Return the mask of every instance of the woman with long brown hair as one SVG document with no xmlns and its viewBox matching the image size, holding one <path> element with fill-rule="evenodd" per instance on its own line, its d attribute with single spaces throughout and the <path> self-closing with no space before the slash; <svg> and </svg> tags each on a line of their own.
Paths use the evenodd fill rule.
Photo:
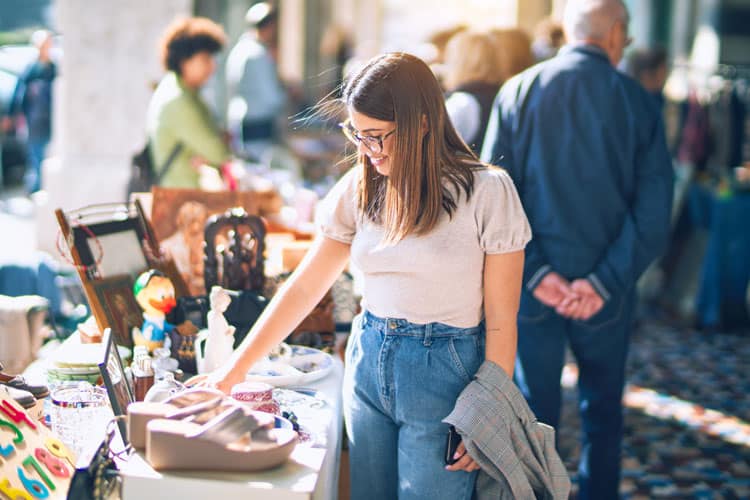
<svg viewBox="0 0 750 500">
<path fill-rule="evenodd" d="M 456 132 L 447 117 L 443 96 L 437 80 L 424 62 L 409 54 L 395 53 L 375 57 L 346 83 L 342 96 L 349 118 L 340 127 L 357 148 L 357 161 L 322 202 L 318 214 L 319 235 L 309 253 L 267 308 L 227 365 L 209 376 L 204 383 L 228 392 L 235 383 L 242 381 L 251 365 L 289 334 L 328 290 L 349 260 L 363 272 L 363 312 L 355 320 L 347 349 L 344 382 L 344 411 L 349 440 L 352 499 L 434 498 L 471 499 L 478 466 L 459 444 L 454 465 L 444 466 L 448 424 L 441 422 L 453 409 L 459 395 L 485 360 L 495 363 L 511 376 L 516 353 L 516 316 L 519 303 L 524 249 L 531 233 L 512 181 L 504 171 L 481 163 Z"/>
</svg>

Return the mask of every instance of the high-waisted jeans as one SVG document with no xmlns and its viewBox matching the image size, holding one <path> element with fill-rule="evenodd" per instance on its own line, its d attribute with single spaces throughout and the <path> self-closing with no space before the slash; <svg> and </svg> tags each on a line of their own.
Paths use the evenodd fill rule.
<svg viewBox="0 0 750 500">
<path fill-rule="evenodd" d="M 380 318 L 365 312 L 355 318 L 347 349 L 344 383 L 344 413 L 349 441 L 351 500 L 440 499 L 469 500 L 472 496 L 477 473 L 446 471 L 444 460 L 448 428 L 442 421 L 453 409 L 459 394 L 468 384 L 484 359 L 484 327 L 459 328 L 439 323 L 415 324 L 402 319 Z"/>
</svg>

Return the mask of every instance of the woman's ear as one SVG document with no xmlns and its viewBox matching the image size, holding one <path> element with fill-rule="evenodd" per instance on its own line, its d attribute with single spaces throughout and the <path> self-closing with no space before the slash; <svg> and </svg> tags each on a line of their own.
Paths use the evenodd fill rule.
<svg viewBox="0 0 750 500">
<path fill-rule="evenodd" d="M 425 114 L 421 114 L 421 125 L 420 129 L 424 137 L 428 131 L 427 118 Z"/>
</svg>

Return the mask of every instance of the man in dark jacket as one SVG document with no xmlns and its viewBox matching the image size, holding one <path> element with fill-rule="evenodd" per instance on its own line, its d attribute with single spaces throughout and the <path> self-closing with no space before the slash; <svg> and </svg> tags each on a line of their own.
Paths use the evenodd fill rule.
<svg viewBox="0 0 750 500">
<path fill-rule="evenodd" d="M 560 377 L 568 341 L 578 363 L 580 405 L 583 428 L 579 498 L 602 500 L 618 497 L 623 420 L 621 402 L 625 376 L 625 363 L 634 307 L 636 279 L 665 246 L 668 235 L 673 176 L 659 112 L 652 98 L 638 83 L 614 69 L 628 43 L 628 13 L 621 0 L 569 0 L 563 21 L 569 43 L 556 57 L 531 68 L 508 82 L 497 95 L 481 158 L 506 168 L 515 181 L 535 236 L 526 249 L 523 290 L 519 315 L 517 382 L 540 421 L 558 426 L 561 400 Z"/>
<path fill-rule="evenodd" d="M 45 156 L 45 151 L 51 136 L 52 94 L 53 81 L 56 76 L 56 67 L 50 56 L 52 41 L 51 33 L 41 29 L 32 35 L 32 43 L 39 51 L 38 59 L 29 65 L 19 78 L 11 102 L 7 119 L 3 122 L 3 129 L 10 130 L 14 116 L 20 113 L 24 116 L 28 133 L 28 152 L 29 166 L 25 178 L 25 185 L 28 192 L 32 193 L 41 189 L 41 164 Z"/>
</svg>

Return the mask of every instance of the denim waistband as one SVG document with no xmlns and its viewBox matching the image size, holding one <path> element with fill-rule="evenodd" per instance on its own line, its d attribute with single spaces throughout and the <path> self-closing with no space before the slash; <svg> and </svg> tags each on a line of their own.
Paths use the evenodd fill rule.
<svg viewBox="0 0 750 500">
<path fill-rule="evenodd" d="M 468 335 L 475 335 L 481 333 L 484 328 L 484 321 L 477 326 L 466 328 L 458 327 L 436 322 L 424 324 L 412 323 L 405 319 L 395 318 L 383 318 L 376 316 L 368 311 L 363 311 L 363 327 L 380 329 L 387 335 L 396 335 L 418 337 L 452 337 Z"/>
</svg>

